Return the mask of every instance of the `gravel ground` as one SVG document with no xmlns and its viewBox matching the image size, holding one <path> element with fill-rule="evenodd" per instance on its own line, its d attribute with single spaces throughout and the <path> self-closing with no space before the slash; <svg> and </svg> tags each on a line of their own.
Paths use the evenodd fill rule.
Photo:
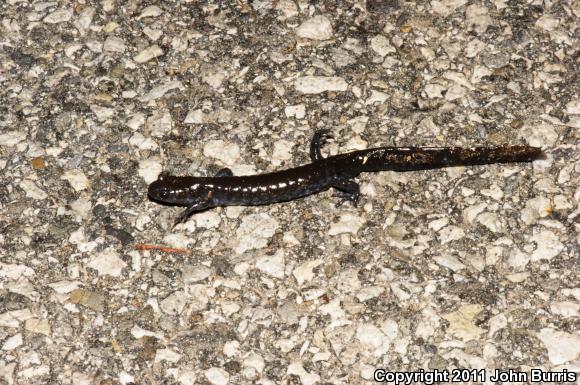
<svg viewBox="0 0 580 385">
<path fill-rule="evenodd" d="M 399 1 L 209 1 L 160 2 L 156 5 L 106 0 L 32 2 L 4 0 L 0 8 L 0 384 L 345 384 L 372 383 L 375 368 L 407 373 L 462 368 L 571 373 L 580 371 L 579 203 L 580 199 L 579 3 L 436 0 L 416 4 Z M 336 138 L 323 149 L 326 155 L 375 146 L 457 146 L 527 144 L 544 148 L 548 159 L 529 164 L 495 165 L 403 173 L 386 172 L 360 175 L 363 196 L 358 207 L 343 203 L 332 190 L 290 203 L 258 207 L 214 209 L 193 216 L 187 223 L 171 228 L 179 210 L 148 201 L 146 187 L 163 169 L 175 174 L 211 175 L 226 165 L 239 175 L 276 170 L 307 163 L 310 137 L 319 128 L 331 128 Z M 550 376 L 557 383 L 579 382 Z"/>
</svg>

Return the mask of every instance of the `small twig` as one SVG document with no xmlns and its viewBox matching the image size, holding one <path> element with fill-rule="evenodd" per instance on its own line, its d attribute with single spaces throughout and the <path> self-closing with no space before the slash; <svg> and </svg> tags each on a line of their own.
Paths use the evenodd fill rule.
<svg viewBox="0 0 580 385">
<path fill-rule="evenodd" d="M 138 243 L 140 244 L 135 244 L 135 249 L 140 251 L 147 250 L 156 250 L 169 253 L 182 254 L 186 254 L 190 252 L 190 250 L 181 248 L 176 248 L 160 245 L 148 244 Z"/>
</svg>

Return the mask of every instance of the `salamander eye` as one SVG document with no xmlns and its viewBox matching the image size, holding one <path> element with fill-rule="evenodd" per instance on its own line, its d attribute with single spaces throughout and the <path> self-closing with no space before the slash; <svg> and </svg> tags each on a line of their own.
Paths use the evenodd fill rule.
<svg viewBox="0 0 580 385">
<path fill-rule="evenodd" d="M 164 171 L 160 173 L 158 177 L 158 180 L 162 181 L 169 176 L 169 173 Z"/>
</svg>

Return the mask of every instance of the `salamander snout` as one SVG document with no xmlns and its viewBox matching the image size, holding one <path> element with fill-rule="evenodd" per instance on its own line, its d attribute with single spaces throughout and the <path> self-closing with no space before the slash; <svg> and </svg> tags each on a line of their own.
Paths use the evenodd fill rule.
<svg viewBox="0 0 580 385">
<path fill-rule="evenodd" d="M 151 183 L 148 188 L 148 195 L 151 200 L 159 202 L 167 203 L 171 203 L 170 201 L 171 193 L 172 189 L 170 184 L 168 184 L 164 177 L 159 179 Z"/>
<path fill-rule="evenodd" d="M 203 199 L 207 199 L 207 190 L 202 183 L 198 183 L 197 178 L 190 177 L 174 176 L 162 173 L 157 180 L 151 183 L 148 188 L 148 197 L 155 202 L 181 206 L 190 206 L 194 203 Z"/>
</svg>

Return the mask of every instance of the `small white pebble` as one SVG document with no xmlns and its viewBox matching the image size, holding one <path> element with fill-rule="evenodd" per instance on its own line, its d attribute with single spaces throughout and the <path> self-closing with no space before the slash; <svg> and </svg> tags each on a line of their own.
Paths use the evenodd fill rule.
<svg viewBox="0 0 580 385">
<path fill-rule="evenodd" d="M 87 189 L 90 185 L 89 180 L 83 172 L 79 170 L 69 170 L 62 175 L 61 179 L 68 181 L 71 186 L 74 190 L 78 192 Z"/>
<path fill-rule="evenodd" d="M 230 377 L 228 373 L 224 370 L 220 368 L 213 367 L 205 371 L 205 374 L 204 372 L 206 378 L 211 384 L 216 385 L 227 385 L 228 382 Z"/>
<path fill-rule="evenodd" d="M 140 113 L 133 113 L 130 118 L 125 124 L 127 126 L 133 130 L 134 131 L 136 131 L 142 128 L 146 121 L 145 116 L 144 114 Z"/>
<path fill-rule="evenodd" d="M 550 199 L 541 196 L 528 200 L 524 209 L 520 212 L 520 216 L 523 222 L 528 225 L 531 225 L 537 222 L 538 219 L 545 217 L 549 215 L 551 210 L 551 204 Z"/>
<path fill-rule="evenodd" d="M 154 361 L 157 362 L 165 361 L 169 362 L 174 363 L 178 362 L 180 360 L 181 356 L 180 354 L 169 349 L 157 349 Z"/>
<path fill-rule="evenodd" d="M 567 318 L 578 317 L 580 309 L 580 304 L 575 302 L 567 301 L 563 301 L 559 302 L 555 302 L 550 305 L 551 312 L 554 314 L 560 315 Z"/>
<path fill-rule="evenodd" d="M 203 280 L 209 277 L 212 273 L 212 269 L 208 267 L 203 265 L 199 265 L 195 266 L 186 265 L 182 270 L 182 279 L 185 284 L 195 283 Z"/>
<path fill-rule="evenodd" d="M 449 224 L 449 218 L 446 217 L 435 220 L 431 221 L 428 225 L 428 229 L 429 228 L 437 232 L 438 231 Z"/>
<path fill-rule="evenodd" d="M 69 21 L 72 17 L 74 12 L 70 9 L 58 9 L 53 12 L 47 15 L 43 20 L 45 23 L 54 24 L 61 23 Z"/>
<path fill-rule="evenodd" d="M 390 53 L 395 53 L 396 49 L 391 45 L 389 41 L 384 35 L 378 35 L 370 39 L 370 46 L 373 51 L 379 55 L 383 57 Z"/>
<path fill-rule="evenodd" d="M 121 371 L 119 374 L 119 381 L 122 385 L 126 385 L 134 383 L 134 377 L 128 373 L 124 371 Z"/>
<path fill-rule="evenodd" d="M 308 76 L 297 78 L 294 84 L 297 91 L 306 94 L 316 94 L 321 93 L 327 91 L 346 91 L 348 86 L 348 85 L 344 79 L 339 77 Z"/>
<path fill-rule="evenodd" d="M 443 97 L 443 92 L 448 88 L 440 84 L 434 83 L 430 83 L 425 86 L 425 92 L 428 98 L 439 98 Z"/>
<path fill-rule="evenodd" d="M 123 53 L 126 49 L 126 45 L 124 41 L 120 38 L 115 36 L 109 36 L 105 41 L 103 45 L 103 50 L 106 52 L 112 52 Z"/>
<path fill-rule="evenodd" d="M 136 19 L 140 19 L 148 17 L 156 17 L 162 14 L 163 12 L 159 7 L 155 5 L 150 5 L 152 6 L 148 6 L 142 10 L 141 14 Z"/>
<path fill-rule="evenodd" d="M 292 273 L 297 281 L 299 286 L 303 284 L 303 283 L 311 280 L 314 278 L 315 274 L 313 270 L 324 263 L 324 261 L 320 259 L 308 261 L 301 264 L 294 269 Z"/>
<path fill-rule="evenodd" d="M 442 244 L 445 244 L 462 238 L 466 235 L 463 229 L 456 226 L 454 226 L 450 225 L 442 229 L 439 233 L 439 237 Z"/>
<path fill-rule="evenodd" d="M 78 288 L 81 284 L 81 282 L 79 281 L 74 281 L 62 280 L 64 281 L 59 281 L 48 284 L 49 287 L 53 289 L 56 293 L 61 294 L 67 294 Z"/>
<path fill-rule="evenodd" d="M 287 117 L 294 117 L 297 119 L 303 119 L 305 116 L 305 106 L 304 104 L 300 104 L 298 105 L 290 106 L 286 106 L 285 109 L 285 113 Z"/>
<path fill-rule="evenodd" d="M 479 34 L 483 34 L 492 23 L 492 20 L 489 14 L 488 8 L 484 6 L 477 4 L 471 4 L 466 8 L 465 13 L 465 23 L 468 29 L 474 31 Z"/>
<path fill-rule="evenodd" d="M 170 233 L 172 234 L 167 234 L 163 239 L 164 243 L 171 247 L 180 248 L 186 248 L 194 241 L 191 237 L 181 233 Z"/>
<path fill-rule="evenodd" d="M 110 108 L 94 104 L 93 104 L 89 106 L 94 115 L 96 119 L 96 120 L 101 121 L 101 122 L 113 117 L 115 114 L 115 110 L 112 108 Z"/>
<path fill-rule="evenodd" d="M 92 22 L 96 10 L 92 7 L 88 6 L 83 8 L 74 24 L 74 25 L 78 30 L 81 36 L 84 36 L 87 32 Z"/>
<path fill-rule="evenodd" d="M 215 67 L 202 73 L 201 77 L 203 82 L 204 82 L 217 91 L 221 86 L 228 76 L 228 72 L 224 69 L 220 67 Z"/>
<path fill-rule="evenodd" d="M 532 262 L 538 261 L 544 259 L 550 260 L 559 254 L 564 248 L 564 244 L 562 244 L 558 238 L 558 236 L 551 231 L 547 230 L 542 230 L 544 231 L 535 232 L 533 236 L 531 237 L 531 241 L 537 244 L 536 250 L 532 253 L 531 258 Z"/>
<path fill-rule="evenodd" d="M 333 33 L 332 25 L 328 17 L 322 15 L 318 15 L 307 20 L 302 23 L 296 30 L 296 35 L 302 38 L 317 40 L 326 40 L 331 38 Z"/>
<path fill-rule="evenodd" d="M 210 210 L 203 212 L 199 213 L 194 216 L 195 222 L 197 227 L 209 229 L 216 228 L 220 225 L 221 221 L 220 215 L 215 211 Z"/>
<path fill-rule="evenodd" d="M 302 385 L 314 385 L 320 381 L 320 377 L 318 374 L 312 373 L 307 372 L 300 363 L 296 362 L 289 365 L 287 371 L 287 375 L 294 375 L 298 376 Z"/>
<path fill-rule="evenodd" d="M 264 256 L 257 259 L 256 264 L 256 268 L 261 271 L 273 277 L 280 279 L 284 278 L 285 265 L 284 258 L 284 253 L 282 250 L 278 250 L 274 255 L 268 256 Z"/>
<path fill-rule="evenodd" d="M 45 192 L 36 185 L 32 180 L 26 179 L 22 181 L 21 181 L 19 185 L 19 187 L 25 191 L 27 197 L 29 197 L 38 200 L 42 200 L 47 198 L 48 196 L 46 192 Z"/>
<path fill-rule="evenodd" d="M 279 227 L 279 222 L 267 214 L 263 213 L 258 214 L 254 214 L 244 217 L 237 231 L 238 244 L 235 249 L 236 253 L 241 254 L 248 250 L 264 248 L 267 244 L 270 237 L 271 238 Z"/>
<path fill-rule="evenodd" d="M 238 159 L 240 155 L 240 150 L 238 145 L 234 143 L 227 143 L 222 140 L 210 140 L 204 145 L 203 152 L 204 156 L 212 157 L 217 159 L 227 165 L 233 165 Z"/>
<path fill-rule="evenodd" d="M 456 9 L 464 5 L 468 0 L 443 0 L 439 1 L 435 0 L 431 2 L 431 7 L 433 11 L 439 14 L 444 17 L 451 15 Z"/>
<path fill-rule="evenodd" d="M 194 371 L 190 370 L 180 369 L 178 374 L 177 379 L 181 385 L 195 385 L 196 381 L 196 375 Z"/>
<path fill-rule="evenodd" d="M 174 315 L 178 315 L 182 313 L 187 303 L 187 298 L 183 291 L 177 291 L 164 298 L 159 304 L 162 311 L 167 314 Z"/>
<path fill-rule="evenodd" d="M 2 346 L 2 350 L 8 351 L 13 350 L 22 345 L 23 341 L 22 334 L 19 333 L 15 335 L 10 337 L 5 340 Z"/>
<path fill-rule="evenodd" d="M 153 45 L 143 50 L 132 59 L 138 63 L 144 63 L 150 60 L 160 56 L 163 54 L 163 50 L 157 45 Z"/>
<path fill-rule="evenodd" d="M 181 82 L 176 80 L 171 81 L 167 81 L 159 85 L 154 87 L 146 94 L 140 99 L 143 102 L 147 102 L 152 101 L 158 99 L 162 97 L 167 93 L 175 89 L 183 89 L 183 86 Z M 170 113 L 165 113 L 161 116 L 172 121 Z"/>
<path fill-rule="evenodd" d="M 366 221 L 361 217 L 356 215 L 350 214 L 342 214 L 338 222 L 332 223 L 328 232 L 331 235 L 336 235 L 346 233 L 356 234 Z"/>
<path fill-rule="evenodd" d="M 272 160 L 275 165 L 279 165 L 282 161 L 291 159 L 292 155 L 291 151 L 293 147 L 294 143 L 284 140 L 277 140 L 274 145 L 272 157 Z"/>
<path fill-rule="evenodd" d="M 127 266 L 127 265 L 118 255 L 115 251 L 111 250 L 106 250 L 93 257 L 87 265 L 87 267 L 97 270 L 98 275 L 110 275 L 114 277 L 120 276 L 123 268 Z"/>
<path fill-rule="evenodd" d="M 25 133 L 27 132 L 19 131 L 11 131 L 1 134 L 0 135 L 0 146 L 12 147 L 26 139 L 27 134 Z"/>
<path fill-rule="evenodd" d="M 200 109 L 196 109 L 198 110 L 190 110 L 186 116 L 183 122 L 185 124 L 202 124 L 208 122 L 210 118 L 210 114 L 205 113 Z"/>
<path fill-rule="evenodd" d="M 237 341 L 229 341 L 224 344 L 223 351 L 224 354 L 229 357 L 234 357 L 239 355 L 240 353 L 240 343 Z"/>
<path fill-rule="evenodd" d="M 561 365 L 576 359 L 580 354 L 580 335 L 567 333 L 567 332 L 560 331 L 549 328 L 540 329 L 540 332 L 536 334 L 538 337 L 547 348 L 549 361 L 553 365 Z"/>
<path fill-rule="evenodd" d="M 158 160 L 154 158 L 142 160 L 139 163 L 139 167 L 138 174 L 143 178 L 145 182 L 149 184 L 157 180 L 158 176 L 162 172 L 162 168 L 161 164 Z"/>
<path fill-rule="evenodd" d="M 265 367 L 265 363 L 263 357 L 255 352 L 251 352 L 246 356 L 242 362 L 242 366 L 245 367 L 249 367 L 255 369 L 258 373 L 262 373 Z"/>
<path fill-rule="evenodd" d="M 486 212 L 477 216 L 477 221 L 488 229 L 493 232 L 500 232 L 503 230 L 503 226 L 498 215 L 496 213 Z"/>
<path fill-rule="evenodd" d="M 566 105 L 566 112 L 569 114 L 575 114 L 580 115 L 580 99 L 576 99 L 571 101 Z"/>
<path fill-rule="evenodd" d="M 465 265 L 456 258 L 450 255 L 446 254 L 441 256 L 435 257 L 433 258 L 438 264 L 442 266 L 450 269 L 454 271 L 459 271 L 465 268 Z"/>
</svg>

